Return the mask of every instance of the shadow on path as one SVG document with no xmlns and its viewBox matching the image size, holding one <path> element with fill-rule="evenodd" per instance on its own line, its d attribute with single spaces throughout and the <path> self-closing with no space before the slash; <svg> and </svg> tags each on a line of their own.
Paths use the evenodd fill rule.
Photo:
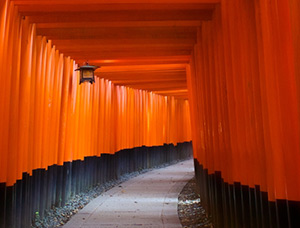
<svg viewBox="0 0 300 228">
<path fill-rule="evenodd" d="M 181 227 L 177 212 L 178 196 L 184 186 L 194 175 L 194 170 L 193 159 L 163 168 L 154 170 L 133 178 L 117 186 L 102 194 L 92 201 L 74 216 L 64 227 L 67 228 L 117 228 L 126 228 L 137 227 L 158 228 L 162 227 L 171 228 Z"/>
</svg>

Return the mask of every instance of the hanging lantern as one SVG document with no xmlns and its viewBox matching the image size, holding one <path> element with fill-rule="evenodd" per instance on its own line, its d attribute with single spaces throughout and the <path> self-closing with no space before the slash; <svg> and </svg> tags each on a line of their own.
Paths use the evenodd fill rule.
<svg viewBox="0 0 300 228">
<path fill-rule="evenodd" d="M 82 66 L 75 70 L 78 71 L 79 69 L 80 73 L 80 80 L 79 84 L 80 84 L 87 81 L 88 83 L 89 81 L 92 85 L 95 81 L 94 75 L 94 71 L 98 68 L 100 67 L 96 66 L 89 65 L 87 62 L 86 65 Z"/>
</svg>

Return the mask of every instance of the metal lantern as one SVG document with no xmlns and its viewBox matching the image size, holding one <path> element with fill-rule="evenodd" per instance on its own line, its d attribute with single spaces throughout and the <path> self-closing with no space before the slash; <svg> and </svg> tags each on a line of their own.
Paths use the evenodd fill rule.
<svg viewBox="0 0 300 228">
<path fill-rule="evenodd" d="M 92 85 L 95 81 L 94 75 L 94 71 L 98 68 L 100 67 L 96 66 L 89 65 L 87 62 L 86 65 L 82 66 L 75 70 L 78 71 L 79 69 L 80 73 L 80 80 L 79 84 L 80 84 L 87 81 L 88 83 L 89 81 Z"/>
</svg>

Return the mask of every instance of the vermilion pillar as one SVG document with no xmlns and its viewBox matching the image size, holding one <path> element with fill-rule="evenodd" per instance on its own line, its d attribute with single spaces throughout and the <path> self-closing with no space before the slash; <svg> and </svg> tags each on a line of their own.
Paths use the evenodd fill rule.
<svg viewBox="0 0 300 228">
<path fill-rule="evenodd" d="M 300 153 L 299 142 L 299 104 L 298 35 L 299 31 L 298 24 L 299 4 L 294 1 L 244 1 L 240 0 L 228 1 L 223 0 L 216 9 L 212 21 L 204 22 L 198 32 L 198 38 L 188 72 L 188 76 L 192 116 L 194 144 L 194 151 L 198 169 L 197 174 L 205 204 L 209 211 L 213 215 L 217 227 L 298 227 L 300 207 L 299 184 Z"/>
<path fill-rule="evenodd" d="M 21 17 L 13 1 L 5 0 L 0 2 L 0 142 L 0 227 L 29 227 L 37 212 L 42 217 L 45 209 L 50 209 L 52 205 L 61 206 L 68 200 L 70 196 L 96 184 L 119 178 L 123 174 L 137 171 L 189 156 L 191 137 L 189 104 L 187 100 L 157 94 L 147 91 L 115 85 L 110 81 L 97 77 L 95 84 L 79 84 L 79 75 L 75 70 L 77 66 L 75 61 L 59 52 L 49 39 L 36 35 L 36 25 L 29 22 L 28 18 Z"/>
</svg>

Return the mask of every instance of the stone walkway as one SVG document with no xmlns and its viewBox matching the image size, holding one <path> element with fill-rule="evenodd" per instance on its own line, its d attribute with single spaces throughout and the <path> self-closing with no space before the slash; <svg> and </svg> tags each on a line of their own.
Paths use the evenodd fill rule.
<svg viewBox="0 0 300 228">
<path fill-rule="evenodd" d="M 71 219 L 64 227 L 69 228 L 132 228 L 136 227 L 149 228 L 173 228 L 182 227 L 179 220 L 177 212 L 178 195 L 187 182 L 194 176 L 194 167 L 192 159 L 168 167 L 151 171 L 129 180 L 119 185 L 104 193 L 92 201 L 85 207 L 75 215 Z"/>
</svg>

